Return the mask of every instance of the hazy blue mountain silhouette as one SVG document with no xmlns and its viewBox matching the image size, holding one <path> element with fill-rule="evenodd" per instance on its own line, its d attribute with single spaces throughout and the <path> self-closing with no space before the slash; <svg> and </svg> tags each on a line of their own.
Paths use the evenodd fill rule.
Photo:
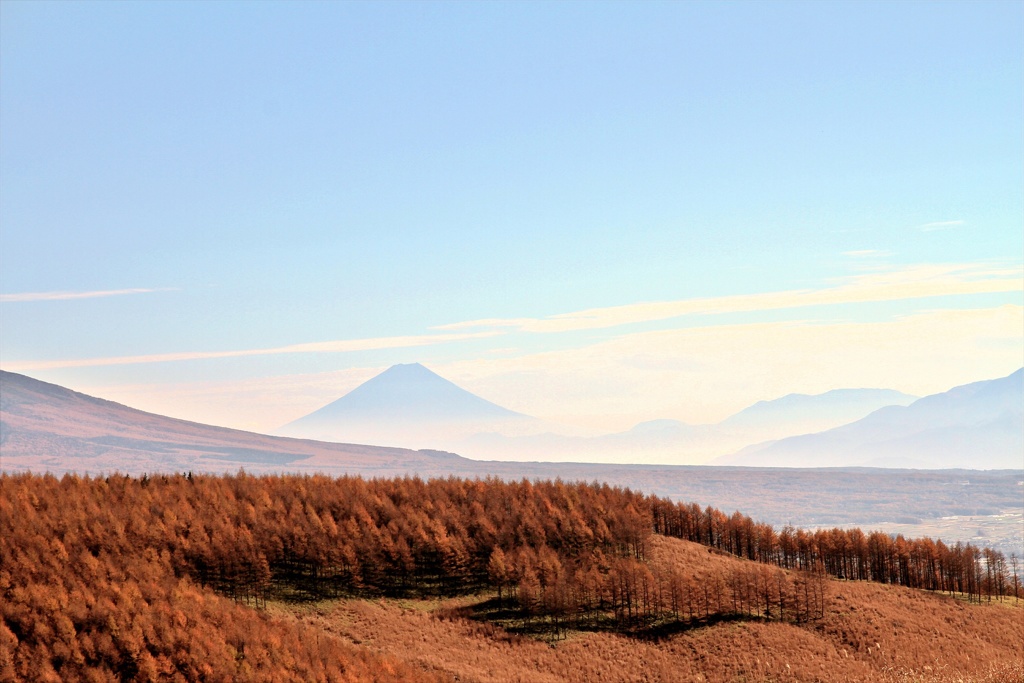
<svg viewBox="0 0 1024 683">
<path fill-rule="evenodd" d="M 861 420 L 819 433 L 796 436 L 769 443 L 750 446 L 733 455 L 717 459 L 714 464 L 761 466 L 813 467 L 854 465 L 933 468 L 964 467 L 979 469 L 1020 468 L 1024 465 L 1024 368 L 1006 377 L 959 386 L 945 392 L 924 397 L 907 406 L 888 406 L 875 411 Z"/>
<path fill-rule="evenodd" d="M 853 422 L 884 406 L 909 404 L 918 398 L 894 390 L 851 388 L 834 390 L 816 395 L 792 394 L 776 399 L 760 401 L 716 424 L 689 424 L 675 419 L 659 419 L 642 422 L 624 432 L 584 437 L 550 433 L 513 436 L 496 433 L 479 433 L 451 447 L 455 451 L 468 456 L 515 460 L 561 459 L 596 462 L 618 462 L 634 460 L 672 464 L 706 463 L 716 457 L 731 454 L 746 446 L 795 435 L 821 431 Z"/>
<path fill-rule="evenodd" d="M 836 389 L 818 395 L 790 394 L 774 400 L 760 401 L 720 422 L 721 427 L 750 429 L 767 427 L 781 421 L 789 423 L 818 423 L 828 425 L 821 428 L 837 426 L 859 419 L 882 407 L 908 405 L 920 398 L 890 389 Z"/>
<path fill-rule="evenodd" d="M 499 430 L 505 427 L 532 423 L 534 419 L 488 401 L 461 388 L 418 363 L 394 365 L 333 402 L 278 429 L 281 434 L 313 438 L 423 447 L 449 447 L 453 440 L 476 432 Z"/>
<path fill-rule="evenodd" d="M 418 363 L 395 365 L 359 386 L 335 401 L 312 413 L 289 424 L 290 427 L 342 419 L 398 419 L 412 421 L 502 419 L 522 418 L 526 416 L 502 407 L 466 391 Z"/>
</svg>

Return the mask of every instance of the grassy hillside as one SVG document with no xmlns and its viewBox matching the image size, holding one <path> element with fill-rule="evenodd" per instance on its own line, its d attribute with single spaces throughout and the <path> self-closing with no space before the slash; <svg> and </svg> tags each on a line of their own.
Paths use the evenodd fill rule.
<svg viewBox="0 0 1024 683">
<path fill-rule="evenodd" d="M 473 617 L 474 607 L 490 595 L 433 600 L 353 599 L 304 604 L 271 604 L 270 613 L 293 618 L 297 624 L 321 630 L 346 642 L 403 659 L 424 670 L 458 675 L 459 680 L 483 683 L 602 681 L 857 681 L 950 683 L 954 681 L 1010 682 L 1024 680 L 1024 659 L 1019 650 L 1024 636 L 1024 610 L 1012 602 L 971 604 L 947 596 L 899 587 L 860 582 L 829 580 L 826 613 L 819 621 L 797 624 L 742 617 L 704 621 L 662 637 L 648 638 L 605 631 L 572 631 L 556 642 L 523 637 Z M 683 569 L 695 579 L 709 580 L 717 574 L 746 569 L 751 562 L 715 553 L 698 544 L 657 536 L 652 539 L 655 561 Z"/>
<path fill-rule="evenodd" d="M 75 477 L 0 475 L 0 680 L 492 680 L 538 679 L 541 671 L 560 680 L 631 680 L 643 670 L 648 680 L 678 680 L 681 672 L 716 680 L 888 680 L 904 671 L 924 676 L 1019 677 L 1024 611 L 1006 596 L 1020 592 L 1003 556 L 988 549 L 853 531 L 776 530 L 747 518 L 595 484 L 543 482 L 238 476 Z"/>
</svg>

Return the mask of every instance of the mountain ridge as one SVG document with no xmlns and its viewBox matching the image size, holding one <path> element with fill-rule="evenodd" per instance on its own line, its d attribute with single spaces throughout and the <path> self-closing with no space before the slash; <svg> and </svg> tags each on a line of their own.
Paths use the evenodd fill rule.
<svg viewBox="0 0 1024 683">
<path fill-rule="evenodd" d="M 366 467 L 379 456 L 391 463 L 392 471 L 436 471 L 441 453 L 468 455 L 475 460 L 502 459 L 518 462 L 561 461 L 583 463 L 646 462 L 652 464 L 682 465 L 706 462 L 687 458 L 723 446 L 717 425 L 692 425 L 668 419 L 645 421 L 626 431 L 594 437 L 579 437 L 547 432 L 506 435 L 491 427 L 511 424 L 536 428 L 545 424 L 471 394 L 419 364 L 408 364 L 380 373 L 391 384 L 397 372 L 400 386 L 411 377 L 466 400 L 476 414 L 497 415 L 498 420 L 477 420 L 470 425 L 475 431 L 459 439 L 443 438 L 443 423 L 433 435 L 428 432 L 405 444 L 394 438 L 400 423 L 387 424 L 376 434 L 354 433 L 345 438 L 307 434 L 265 435 L 161 416 L 18 374 L 0 371 L 4 389 L 0 394 L 0 438 L 5 462 L 34 462 L 31 457 L 46 457 L 52 465 L 87 456 L 90 469 L 124 467 L 128 458 L 140 458 L 139 464 L 157 469 L 210 467 L 221 472 L 228 464 L 288 466 Z M 923 439 L 929 448 L 1010 450 L 1022 440 L 1016 434 L 1020 422 L 1022 369 L 1003 379 L 1018 387 L 1009 393 L 987 380 L 959 386 L 943 393 L 924 397 L 907 406 L 886 406 L 852 423 L 827 430 L 839 455 L 858 447 L 850 426 L 859 423 L 875 424 L 879 452 L 858 458 L 795 459 L 782 464 L 761 454 L 783 441 L 808 453 L 822 451 L 820 432 L 751 444 L 742 429 L 724 434 L 737 445 L 709 463 L 716 465 L 829 467 L 842 466 L 901 467 L 962 467 L 977 470 L 979 461 L 952 458 L 924 460 L 918 454 Z M 897 391 L 851 389 L 814 396 L 791 394 L 774 401 L 808 401 L 821 396 L 905 397 Z M 914 438 L 907 435 L 905 416 L 924 410 L 943 419 L 918 427 Z M 1002 406 L 1002 413 L 972 412 L 970 401 L 984 398 L 988 405 Z M 763 412 L 773 401 L 759 402 L 723 421 L 720 426 L 755 408 Z M 990 467 L 1018 469 L 1022 463 L 1008 456 Z M 384 447 L 357 444 L 386 443 Z M 361 396 L 357 389 L 345 396 Z M 426 428 L 437 426 L 425 419 Z"/>
<path fill-rule="evenodd" d="M 806 434 L 749 446 L 733 454 L 717 458 L 713 464 L 724 465 L 795 467 L 846 466 L 885 466 L 889 462 L 925 468 L 967 467 L 977 469 L 1020 468 L 1024 454 L 1024 367 L 1005 377 L 959 385 L 947 391 L 923 397 L 907 406 L 889 406 L 881 408 L 855 422 L 818 433 Z"/>
<path fill-rule="evenodd" d="M 788 411 L 803 411 L 805 421 L 837 419 L 844 420 L 857 407 L 864 406 L 865 415 L 881 406 L 890 405 L 906 405 L 920 398 L 891 389 L 867 388 L 840 388 L 817 394 L 792 393 L 776 399 L 759 401 L 748 407 L 730 416 L 718 424 L 731 427 L 749 427 L 774 419 L 781 413 Z"/>
<path fill-rule="evenodd" d="M 295 467 L 402 473 L 418 469 L 447 471 L 456 455 L 347 443 L 332 443 L 263 434 L 189 421 L 144 411 L 19 374 L 0 370 L 0 441 L 3 469 L 43 469 L 54 472 L 77 471 L 178 471 L 189 470 L 224 472 L 246 467 Z"/>
<path fill-rule="evenodd" d="M 587 437 L 573 436 L 550 432 L 519 436 L 490 433 L 475 434 L 452 446 L 454 450 L 473 456 L 518 460 L 547 456 L 597 462 L 613 462 L 612 458 L 637 457 L 665 464 L 704 464 L 716 457 L 730 454 L 743 447 L 770 440 L 843 425 L 865 416 L 880 406 L 908 404 L 919 397 L 888 389 L 844 388 L 818 394 L 791 394 L 775 399 L 759 401 L 717 423 L 707 424 L 692 424 L 673 419 L 657 419 L 641 422 L 625 431 Z"/>
</svg>

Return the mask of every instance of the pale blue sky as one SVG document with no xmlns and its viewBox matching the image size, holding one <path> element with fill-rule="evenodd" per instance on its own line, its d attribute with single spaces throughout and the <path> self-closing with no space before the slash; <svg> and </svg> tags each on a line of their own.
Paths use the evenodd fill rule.
<svg viewBox="0 0 1024 683">
<path fill-rule="evenodd" d="M 666 417 L 707 420 L 777 392 L 879 384 L 919 392 L 1014 370 L 1024 362 L 1021 271 L 1024 260 L 1024 3 L 746 3 L 34 3 L 2 1 L 0 9 L 0 358 L 2 367 L 183 416 L 264 429 L 297 417 L 391 363 L 419 361 L 514 409 L 581 421 Z M 628 345 L 627 336 L 756 325 L 881 325 L 860 347 L 863 368 L 895 368 L 883 378 L 836 357 L 817 362 L 850 366 L 846 374 L 802 376 L 765 346 L 758 378 L 724 380 L 713 370 L 735 366 L 676 341 L 654 348 Z M 903 283 L 902 294 L 764 307 L 752 305 L 538 333 L 508 322 L 632 304 L 841 288 L 870 275 Z M 927 346 L 935 372 L 900 360 L 883 340 L 909 317 L 928 314 L 946 321 L 902 331 L 907 349 Z M 731 387 L 706 410 L 674 396 L 695 385 Z M 953 312 L 981 316 L 970 325 L 989 331 L 955 342 Z M 627 400 L 656 377 L 680 378 L 650 392 L 650 405 Z M 720 343 L 755 345 L 764 334 L 746 326 Z M 329 351 L 305 348 L 259 355 L 236 353 L 338 341 Z M 543 361 L 559 365 L 592 363 L 557 382 Z M 435 329 L 480 319 L 502 319 L 500 325 Z M 73 298 L 64 294 L 137 290 L 153 291 Z M 168 361 L 166 354 L 221 354 Z M 656 368 L 650 375 L 628 374 L 637 365 Z"/>
</svg>

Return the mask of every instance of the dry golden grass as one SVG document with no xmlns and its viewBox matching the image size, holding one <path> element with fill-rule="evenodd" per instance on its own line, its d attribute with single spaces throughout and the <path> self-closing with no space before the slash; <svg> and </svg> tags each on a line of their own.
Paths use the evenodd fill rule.
<svg viewBox="0 0 1024 683">
<path fill-rule="evenodd" d="M 676 568 L 682 569 L 689 575 L 700 581 L 707 580 L 717 573 L 728 575 L 740 564 L 750 564 L 743 560 L 703 545 L 655 534 L 650 539 L 653 566 L 666 570 Z"/>
<path fill-rule="evenodd" d="M 1024 663 L 1024 608 L 995 604 L 969 604 L 951 597 L 893 586 L 855 582 L 829 582 L 832 594 L 831 608 L 821 626 L 825 637 L 843 644 L 855 658 L 879 662 L 895 668 L 924 669 L 980 674 L 987 670 L 991 662 Z"/>
<path fill-rule="evenodd" d="M 439 618 L 434 612 L 452 613 L 451 607 L 463 605 L 475 598 L 441 601 L 389 601 L 347 600 L 303 606 L 276 605 L 273 611 L 326 631 L 356 645 L 400 659 L 427 671 L 450 673 L 459 680 L 479 683 L 674 682 L 791 681 L 909 683 L 952 683 L 956 681 L 1024 683 L 1024 607 L 967 604 L 949 597 L 878 584 L 830 581 L 825 619 L 807 624 L 728 620 L 687 630 L 654 642 L 609 633 L 575 632 L 554 645 L 513 635 L 491 624 L 457 618 Z M 654 539 L 656 563 L 679 567 L 699 580 L 730 571 L 743 560 L 708 552 L 703 546 L 673 539 Z"/>
</svg>

